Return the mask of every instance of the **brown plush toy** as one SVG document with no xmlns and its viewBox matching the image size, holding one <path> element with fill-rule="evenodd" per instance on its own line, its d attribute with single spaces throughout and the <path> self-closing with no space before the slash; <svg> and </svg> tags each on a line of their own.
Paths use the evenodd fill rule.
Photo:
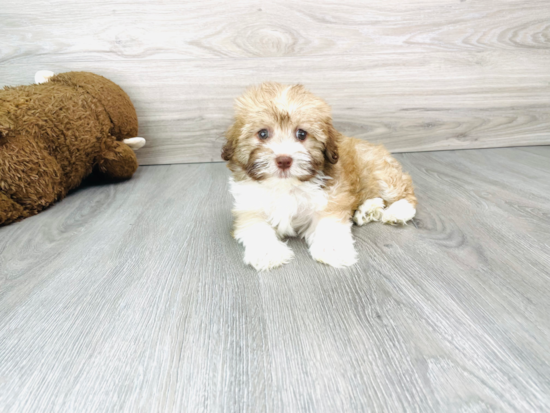
<svg viewBox="0 0 550 413">
<path fill-rule="evenodd" d="M 137 137 L 138 123 L 134 106 L 124 91 L 117 85 L 104 77 L 86 72 L 69 72 L 56 75 L 37 72 L 37 80 L 43 75 L 45 83 L 15 87 L 7 87 L 0 91 L 0 226 L 34 215 L 64 197 L 70 190 L 79 186 L 83 179 L 94 171 L 109 179 L 126 179 L 132 176 L 138 165 L 136 157 L 130 146 L 137 150 L 145 141 Z"/>
</svg>

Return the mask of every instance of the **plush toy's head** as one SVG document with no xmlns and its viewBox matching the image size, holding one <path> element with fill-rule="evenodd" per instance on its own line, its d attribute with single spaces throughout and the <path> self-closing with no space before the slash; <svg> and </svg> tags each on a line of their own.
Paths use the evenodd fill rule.
<svg viewBox="0 0 550 413">
<path fill-rule="evenodd" d="M 94 171 L 106 177 L 114 179 L 126 179 L 131 177 L 137 168 L 137 160 L 132 148 L 137 149 L 143 145 L 144 140 L 136 137 L 138 129 L 137 116 L 133 105 L 126 93 L 117 85 L 104 77 L 86 72 L 67 72 L 46 78 L 44 83 L 27 86 L 7 87 L 0 91 L 0 226 L 35 214 L 65 196 L 68 191 L 78 186 L 85 177 Z"/>
</svg>

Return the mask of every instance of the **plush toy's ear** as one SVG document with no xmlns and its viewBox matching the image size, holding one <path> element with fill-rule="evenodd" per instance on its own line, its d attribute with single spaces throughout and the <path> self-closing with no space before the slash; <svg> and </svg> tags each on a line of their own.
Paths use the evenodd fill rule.
<svg viewBox="0 0 550 413">
<path fill-rule="evenodd" d="M 340 139 L 340 134 L 333 126 L 330 122 L 327 129 L 327 140 L 325 143 L 325 149 L 324 153 L 327 161 L 332 164 L 337 164 L 339 157 L 338 146 Z"/>
</svg>

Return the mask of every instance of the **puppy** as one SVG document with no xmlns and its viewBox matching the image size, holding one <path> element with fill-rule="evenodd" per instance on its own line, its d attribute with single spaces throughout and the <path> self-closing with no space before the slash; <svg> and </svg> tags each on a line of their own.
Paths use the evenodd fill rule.
<svg viewBox="0 0 550 413">
<path fill-rule="evenodd" d="M 330 108 L 326 102 L 309 92 L 301 85 L 288 86 L 275 83 L 265 83 L 249 89 L 236 101 L 235 121 L 226 134 L 227 141 L 223 149 L 222 155 L 233 175 L 230 181 L 230 190 L 234 198 L 234 237 L 245 247 L 244 262 L 261 271 L 281 266 L 293 259 L 293 250 L 282 240 L 286 237 L 301 236 L 307 241 L 311 255 L 315 260 L 336 267 L 350 266 L 358 261 L 351 230 L 352 220 L 359 226 L 375 220 L 390 224 L 404 224 L 415 216 L 417 203 L 411 177 L 403 172 L 400 165 L 383 146 L 344 136 L 333 127 Z"/>
</svg>

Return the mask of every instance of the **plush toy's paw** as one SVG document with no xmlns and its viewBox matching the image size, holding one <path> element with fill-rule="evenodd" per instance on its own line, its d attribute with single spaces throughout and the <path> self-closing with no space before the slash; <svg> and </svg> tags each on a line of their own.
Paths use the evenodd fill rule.
<svg viewBox="0 0 550 413">
<path fill-rule="evenodd" d="M 36 72 L 35 77 L 35 83 L 38 84 L 44 83 L 48 81 L 49 79 L 55 75 L 54 72 L 49 71 L 45 70 L 40 71 Z"/>
<path fill-rule="evenodd" d="M 136 156 L 133 150 L 122 142 L 116 141 L 112 138 L 104 141 L 102 144 L 102 151 L 97 161 L 98 172 L 111 179 L 127 179 L 131 177 L 137 169 L 138 165 Z"/>
<path fill-rule="evenodd" d="M 30 214 L 24 210 L 22 206 L 18 204 L 6 195 L 0 191 L 0 226 L 5 225 L 22 218 L 23 218 Z"/>
<path fill-rule="evenodd" d="M 145 145 L 146 141 L 144 138 L 140 137 L 136 137 L 132 138 L 124 139 L 123 142 L 127 145 L 133 150 L 136 151 L 143 147 Z"/>
<path fill-rule="evenodd" d="M 286 243 L 277 240 L 273 242 L 259 243 L 254 245 L 250 245 L 245 248 L 244 262 L 252 266 L 259 271 L 263 271 L 278 267 L 289 262 L 294 257 L 294 253 Z"/>
</svg>

